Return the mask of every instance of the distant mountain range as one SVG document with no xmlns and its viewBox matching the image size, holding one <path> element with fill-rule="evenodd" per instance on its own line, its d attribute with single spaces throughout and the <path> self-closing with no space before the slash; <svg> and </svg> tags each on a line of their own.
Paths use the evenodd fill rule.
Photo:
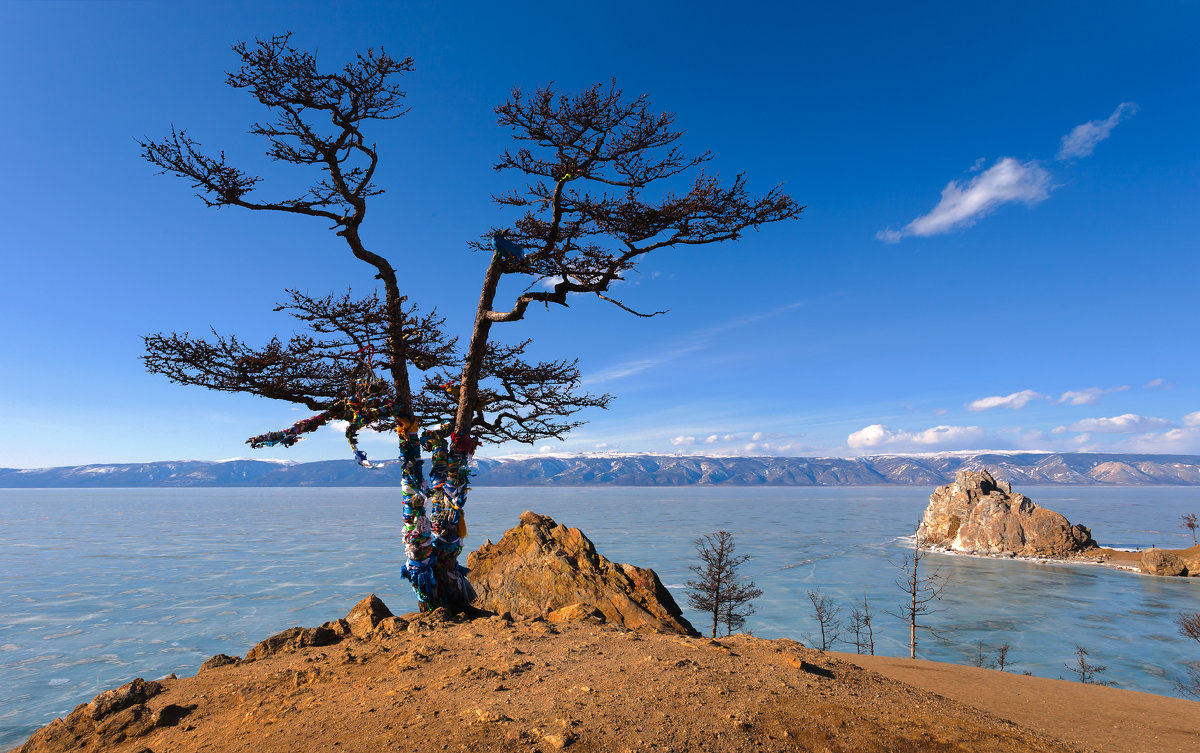
<svg viewBox="0 0 1200 753">
<path fill-rule="evenodd" d="M 476 459 L 475 486 L 621 485 L 626 486 L 742 485 L 815 486 L 894 485 L 934 486 L 951 482 L 957 470 L 988 468 L 995 477 L 1019 485 L 1200 485 L 1200 456 L 1074 453 L 998 452 L 960 453 L 918 455 L 885 455 L 855 458 L 719 457 L 648 454 L 606 454 L 518 456 Z M 397 465 L 367 472 L 348 459 L 300 463 L 239 459 L 222 461 L 179 461 L 73 466 L 42 469 L 0 469 L 0 488 L 201 487 L 360 487 L 399 486 L 400 473 Z"/>
</svg>

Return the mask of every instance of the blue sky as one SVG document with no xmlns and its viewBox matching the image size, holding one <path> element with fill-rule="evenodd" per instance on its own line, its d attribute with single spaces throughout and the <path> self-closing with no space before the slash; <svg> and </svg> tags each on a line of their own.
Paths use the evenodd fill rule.
<svg viewBox="0 0 1200 753">
<path fill-rule="evenodd" d="M 548 450 L 843 455 L 986 448 L 1200 453 L 1200 388 L 1196 350 L 1200 151 L 1197 145 L 1200 6 L 1187 2 L 1118 3 L 703 3 L 327 3 L 7 3 L 0 29 L 0 90 L 7 105 L 0 132 L 6 148 L 0 286 L 0 467 L 35 467 L 81 463 L 248 456 L 245 437 L 288 425 L 306 414 L 282 403 L 177 386 L 141 370 L 141 335 L 159 331 L 226 331 L 256 342 L 292 328 L 271 306 L 284 288 L 367 291 L 372 277 L 318 221 L 205 208 L 183 181 L 159 175 L 139 158 L 136 138 L 161 136 L 174 124 L 280 187 L 303 177 L 267 165 L 247 126 L 262 115 L 246 95 L 223 85 L 235 41 L 287 31 L 329 65 L 368 45 L 416 59 L 406 80 L 411 114 L 376 129 L 384 188 L 363 229 L 367 243 L 399 266 L 412 297 L 440 307 L 458 333 L 468 328 L 484 264 L 464 243 L 506 217 L 488 199 L 510 180 L 490 168 L 507 141 L 492 112 L 514 86 L 574 89 L 610 79 L 677 115 L 688 149 L 714 151 L 713 168 L 728 178 L 743 170 L 758 193 L 780 182 L 807 209 L 802 220 L 747 235 L 741 242 L 652 255 L 621 293 L 630 304 L 671 310 L 650 321 L 586 300 L 496 330 L 502 338 L 532 337 L 541 357 L 577 357 L 591 387 L 618 397 L 564 443 L 488 448 L 482 454 Z M 350 456 L 338 432 L 324 431 L 291 449 L 258 450 L 256 456 L 309 460 Z M 364 440 L 375 457 L 390 454 L 391 438 Z"/>
</svg>

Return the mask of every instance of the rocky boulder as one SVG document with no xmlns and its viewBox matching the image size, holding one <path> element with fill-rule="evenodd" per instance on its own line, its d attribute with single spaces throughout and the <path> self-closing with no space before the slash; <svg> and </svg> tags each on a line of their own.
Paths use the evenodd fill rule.
<svg viewBox="0 0 1200 753">
<path fill-rule="evenodd" d="M 981 554 L 1009 554 L 1034 557 L 1066 557 L 1097 547 L 1088 528 L 1082 525 L 1073 525 L 1062 515 L 1037 505 L 1028 497 L 1012 491 L 1010 484 L 996 481 L 987 470 L 975 471 L 958 471 L 954 483 L 937 488 L 931 496 L 917 534 L 927 546 L 943 547 L 956 551 Z"/>
<path fill-rule="evenodd" d="M 1156 549 L 1150 549 L 1143 552 L 1139 565 L 1142 572 L 1148 574 L 1164 576 L 1180 576 L 1188 574 L 1190 569 L 1184 558 L 1175 553 Z"/>
<path fill-rule="evenodd" d="M 691 635 L 697 634 L 653 570 L 612 562 L 597 553 L 593 544 L 580 530 L 556 524 L 551 518 L 527 511 L 520 515 L 520 524 L 506 532 L 498 543 L 488 542 L 467 557 L 471 581 L 478 593 L 476 605 L 490 611 L 528 618 L 539 617 L 556 621 L 598 619 L 638 630 L 669 632 Z"/>
</svg>

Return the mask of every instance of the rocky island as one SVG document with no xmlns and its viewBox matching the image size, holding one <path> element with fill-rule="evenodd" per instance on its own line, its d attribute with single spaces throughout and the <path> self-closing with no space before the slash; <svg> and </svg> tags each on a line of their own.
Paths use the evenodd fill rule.
<svg viewBox="0 0 1200 753">
<path fill-rule="evenodd" d="M 1139 553 L 1100 547 L 1088 527 L 1078 523 L 1073 525 L 1061 514 L 1038 505 L 1025 495 L 1014 492 L 1009 482 L 997 480 L 986 470 L 959 470 L 953 483 L 939 487 L 933 492 L 916 534 L 924 546 L 968 554 L 1082 561 L 1109 564 L 1154 575 L 1178 576 L 1187 575 L 1200 577 L 1200 547 L 1180 550 L 1149 549 Z"/>
</svg>

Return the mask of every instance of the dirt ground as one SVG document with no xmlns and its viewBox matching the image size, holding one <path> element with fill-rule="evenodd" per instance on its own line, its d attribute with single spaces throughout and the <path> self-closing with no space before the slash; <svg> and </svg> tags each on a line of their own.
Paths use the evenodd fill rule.
<svg viewBox="0 0 1200 753">
<path fill-rule="evenodd" d="M 498 616 L 459 622 L 407 614 L 386 635 L 381 628 L 362 638 L 348 636 L 332 645 L 285 648 L 255 661 L 212 667 L 193 677 L 161 681 L 162 690 L 133 706 L 92 704 L 41 730 L 24 746 L 27 753 L 65 750 L 143 753 L 242 751 L 305 753 L 312 751 L 450 750 L 707 751 L 819 751 L 823 753 L 934 751 L 1021 753 L 1038 751 L 1139 750 L 1144 748 L 1070 744 L 1083 717 L 1068 703 L 1059 705 L 1058 724 L 1048 709 L 1040 725 L 1020 726 L 1005 718 L 1006 708 L 984 710 L 967 705 L 937 684 L 940 695 L 855 666 L 848 659 L 807 649 L 793 641 L 737 636 L 721 640 L 641 633 L 598 622 L 509 621 Z M 1059 694 L 1057 684 L 957 666 L 961 677 L 979 676 L 978 696 L 1010 682 L 1035 694 Z M 1118 704 L 1109 710 L 1133 735 L 1144 708 L 1124 705 L 1129 694 L 1110 690 Z M 1200 708 L 1160 698 L 1163 710 Z"/>
<path fill-rule="evenodd" d="M 1081 747 L 1115 753 L 1195 753 L 1200 750 L 1200 703 L 1180 699 L 1069 681 L 1034 677 L 979 668 L 902 658 L 845 654 L 830 654 L 868 670 L 989 712 L 1028 729 L 1040 731 Z"/>
</svg>

